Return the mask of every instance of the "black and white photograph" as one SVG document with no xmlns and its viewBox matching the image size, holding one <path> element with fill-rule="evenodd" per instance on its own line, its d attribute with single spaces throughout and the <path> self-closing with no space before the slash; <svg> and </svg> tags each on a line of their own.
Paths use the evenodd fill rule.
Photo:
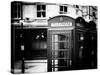
<svg viewBox="0 0 100 75">
<path fill-rule="evenodd" d="M 97 61 L 97 39 L 98 27 L 97 29 L 98 23 L 98 6 L 92 5 L 81 5 L 75 4 L 59 3 L 55 3 L 44 2 L 18 1 L 11 1 L 10 5 L 11 5 L 11 53 L 11 73 L 16 74 L 23 74 L 40 73 L 49 72 L 68 71 L 83 70 L 92 69 L 96 69 L 98 68 Z"/>
</svg>

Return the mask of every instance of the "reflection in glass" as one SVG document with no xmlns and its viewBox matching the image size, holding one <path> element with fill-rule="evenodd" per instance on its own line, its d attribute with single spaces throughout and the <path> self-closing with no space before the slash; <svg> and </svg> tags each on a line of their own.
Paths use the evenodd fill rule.
<svg viewBox="0 0 100 75">
<path fill-rule="evenodd" d="M 52 36 L 52 42 L 53 42 L 52 46 L 52 50 L 65 49 L 69 48 L 69 44 L 67 43 L 69 43 L 68 39 L 69 38 L 64 35 L 59 34 L 57 35 Z"/>
<path fill-rule="evenodd" d="M 72 64 L 71 55 L 71 48 L 70 50 L 71 46 L 70 47 L 71 43 L 71 37 L 70 33 L 66 33 L 68 34 L 53 34 L 52 37 L 52 71 L 59 71 L 68 69 Z"/>
</svg>

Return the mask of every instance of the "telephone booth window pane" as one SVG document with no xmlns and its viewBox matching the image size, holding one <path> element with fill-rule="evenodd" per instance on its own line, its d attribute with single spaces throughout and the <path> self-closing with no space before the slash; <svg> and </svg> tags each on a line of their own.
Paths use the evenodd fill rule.
<svg viewBox="0 0 100 75">
<path fill-rule="evenodd" d="M 58 37 L 59 41 L 65 41 L 66 40 L 66 36 L 58 34 Z"/>
<path fill-rule="evenodd" d="M 62 58 L 66 59 L 70 59 L 71 55 L 70 57 L 70 52 L 68 51 L 53 51 L 52 54 L 52 59 L 56 59 L 60 58 L 58 59 Z"/>
<path fill-rule="evenodd" d="M 63 42 L 59 43 L 59 49 L 67 49 L 68 48 L 66 42 Z"/>
<path fill-rule="evenodd" d="M 65 49 L 69 48 L 69 44 L 67 43 L 69 43 L 68 39 L 69 38 L 63 35 L 55 35 L 52 37 L 53 39 L 52 38 L 53 44 L 52 43 L 53 48 L 52 46 L 53 50 L 64 49 Z"/>
</svg>

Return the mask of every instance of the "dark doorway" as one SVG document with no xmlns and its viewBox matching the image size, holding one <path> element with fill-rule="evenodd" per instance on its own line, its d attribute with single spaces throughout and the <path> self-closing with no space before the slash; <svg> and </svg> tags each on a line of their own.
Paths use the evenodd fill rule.
<svg viewBox="0 0 100 75">
<path fill-rule="evenodd" d="M 47 59 L 47 29 L 26 29 L 25 32 L 25 36 L 24 34 L 25 38 L 25 58 L 30 60 L 33 59 L 31 60 L 36 59 Z"/>
</svg>

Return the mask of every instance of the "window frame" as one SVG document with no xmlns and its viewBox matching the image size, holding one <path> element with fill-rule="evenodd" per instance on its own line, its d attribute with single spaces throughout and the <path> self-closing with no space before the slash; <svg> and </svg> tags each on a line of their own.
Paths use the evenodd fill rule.
<svg viewBox="0 0 100 75">
<path fill-rule="evenodd" d="M 59 8 L 59 13 L 62 14 L 66 14 L 68 11 L 68 7 L 63 5 L 60 5 Z M 62 8 L 62 9 L 61 10 L 61 8 Z"/>
<path fill-rule="evenodd" d="M 37 4 L 36 6 L 37 12 L 37 16 L 35 17 L 40 18 L 46 18 L 46 5 L 44 4 Z M 39 9 L 38 7 L 39 5 Z M 44 8 L 43 9 L 43 7 L 44 7 Z M 39 16 L 39 14 L 40 14 L 40 15 Z"/>
</svg>

